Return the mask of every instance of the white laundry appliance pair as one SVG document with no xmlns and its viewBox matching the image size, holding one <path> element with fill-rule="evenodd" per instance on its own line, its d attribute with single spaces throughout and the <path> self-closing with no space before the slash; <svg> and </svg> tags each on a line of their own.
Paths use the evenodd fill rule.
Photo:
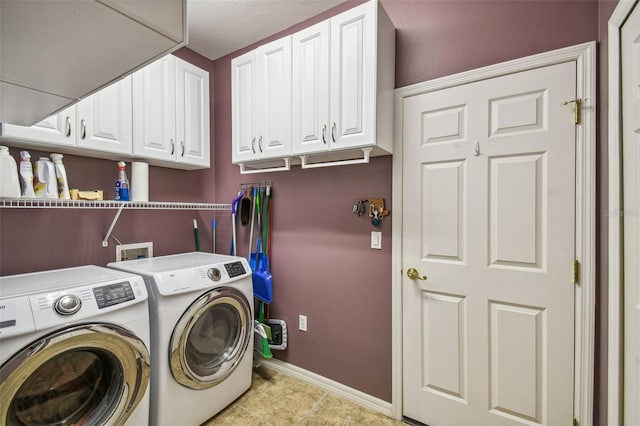
<svg viewBox="0 0 640 426">
<path fill-rule="evenodd" d="M 151 371 L 150 424 L 154 426 L 197 426 L 212 417 L 249 389 L 251 385 L 253 350 L 253 289 L 250 266 L 245 258 L 196 252 L 112 263 L 107 266 L 143 276 L 149 292 L 149 300 L 151 335 Z"/>
<path fill-rule="evenodd" d="M 95 266 L 86 266 L 59 270 L 0 277 L 0 424 L 9 426 L 60 425 L 121 425 L 143 426 L 149 423 L 150 340 L 146 285 L 140 276 Z"/>
</svg>

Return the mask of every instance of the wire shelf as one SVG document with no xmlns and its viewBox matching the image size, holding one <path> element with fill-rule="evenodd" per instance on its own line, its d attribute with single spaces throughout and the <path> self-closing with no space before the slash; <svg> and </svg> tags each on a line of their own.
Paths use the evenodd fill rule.
<svg viewBox="0 0 640 426">
<path fill-rule="evenodd" d="M 144 209 L 185 210 L 198 210 L 231 211 L 231 204 L 202 203 L 168 202 L 123 202 L 108 200 L 95 201 L 89 200 L 71 200 L 49 199 L 22 199 L 0 198 L 0 208 L 36 209 L 43 208 L 94 209 Z"/>
</svg>

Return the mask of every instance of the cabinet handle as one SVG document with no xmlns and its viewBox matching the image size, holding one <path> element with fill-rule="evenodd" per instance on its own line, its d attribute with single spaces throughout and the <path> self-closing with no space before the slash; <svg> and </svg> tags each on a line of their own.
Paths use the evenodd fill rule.
<svg viewBox="0 0 640 426">
<path fill-rule="evenodd" d="M 173 139 L 170 139 L 171 147 L 171 155 L 173 155 L 175 151 L 175 144 Z"/>
<path fill-rule="evenodd" d="M 256 138 L 254 137 L 253 136 L 251 146 L 253 154 L 255 154 L 256 153 L 255 148 L 255 142 Z"/>
<path fill-rule="evenodd" d="M 332 123 L 331 132 L 332 142 L 336 142 L 335 134 L 336 124 L 335 122 Z"/>
<path fill-rule="evenodd" d="M 182 150 L 181 153 L 181 157 L 184 157 L 185 151 L 185 146 L 184 141 L 181 141 L 181 146 Z"/>
<path fill-rule="evenodd" d="M 66 128 L 65 135 L 66 137 L 70 137 L 71 135 L 71 120 L 69 116 L 67 116 L 66 119 Z"/>
<path fill-rule="evenodd" d="M 81 139 L 83 139 L 84 140 L 86 136 L 86 124 L 84 119 L 82 119 L 81 122 Z"/>
<path fill-rule="evenodd" d="M 324 124 L 322 130 L 322 138 L 323 144 L 324 144 L 328 143 L 326 141 L 325 135 L 326 131 L 326 126 L 327 128 L 326 124 Z"/>
<path fill-rule="evenodd" d="M 262 136 L 260 136 L 258 142 L 259 149 L 261 153 L 263 152 L 262 145 L 261 146 L 262 140 Z"/>
</svg>

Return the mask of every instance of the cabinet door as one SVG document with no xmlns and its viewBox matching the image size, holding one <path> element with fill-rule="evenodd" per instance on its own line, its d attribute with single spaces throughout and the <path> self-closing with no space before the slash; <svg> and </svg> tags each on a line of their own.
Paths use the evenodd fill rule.
<svg viewBox="0 0 640 426">
<path fill-rule="evenodd" d="M 132 88 L 131 75 L 122 80 L 103 89 L 78 103 L 76 108 L 78 131 L 78 147 L 107 152 L 132 155 Z"/>
<path fill-rule="evenodd" d="M 9 124 L 3 124 L 2 131 L 2 137 L 18 138 L 44 145 L 57 145 L 73 147 L 75 143 L 75 106 L 72 106 L 33 125 L 28 127 Z"/>
<path fill-rule="evenodd" d="M 233 59 L 231 64 L 232 96 L 232 162 L 236 164 L 257 159 L 258 155 L 256 144 L 257 120 L 256 116 L 257 92 L 256 84 L 257 80 L 256 52 L 255 50 Z"/>
<path fill-rule="evenodd" d="M 332 148 L 337 149 L 373 145 L 375 138 L 376 87 L 376 12 L 377 2 L 369 2 L 345 12 L 331 19 L 331 132 Z"/>
<path fill-rule="evenodd" d="M 208 72 L 176 57 L 176 123 L 177 147 L 177 162 L 206 167 L 210 167 L 210 132 L 209 77 Z"/>
<path fill-rule="evenodd" d="M 285 157 L 291 154 L 291 138 L 292 134 L 291 121 L 291 37 L 289 36 L 259 47 L 257 51 L 258 71 L 258 88 L 259 92 L 258 107 L 258 131 L 257 149 L 261 158 Z"/>
<path fill-rule="evenodd" d="M 292 150 L 294 154 L 300 154 L 324 151 L 328 149 L 329 127 L 329 73 L 330 67 L 329 56 L 330 24 L 327 20 L 292 35 L 292 124 L 293 131 L 292 140 Z"/>
<path fill-rule="evenodd" d="M 133 74 L 132 78 L 133 90 L 133 155 L 138 157 L 171 161 L 175 161 L 177 149 L 176 140 L 176 95 L 175 90 L 176 86 L 175 57 L 171 55 L 167 55 Z"/>
</svg>

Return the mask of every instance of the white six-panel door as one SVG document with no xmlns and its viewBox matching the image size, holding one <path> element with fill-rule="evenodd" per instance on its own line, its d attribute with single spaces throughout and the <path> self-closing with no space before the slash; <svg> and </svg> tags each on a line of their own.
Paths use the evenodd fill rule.
<svg viewBox="0 0 640 426">
<path fill-rule="evenodd" d="M 576 63 L 571 62 L 473 83 L 407 98 L 404 105 L 403 216 L 403 415 L 431 425 L 568 425 L 573 417 L 574 328 L 574 288 L 571 271 L 574 255 L 575 215 L 575 129 L 571 107 L 561 104 L 576 97 Z M 424 280 L 407 278 L 407 269 L 416 268 Z"/>
<path fill-rule="evenodd" d="M 640 261 L 640 89 L 640 6 L 636 5 L 621 29 L 622 91 L 623 115 L 622 119 L 623 191 L 624 266 L 624 426 L 634 426 L 640 424 Z"/>
</svg>

